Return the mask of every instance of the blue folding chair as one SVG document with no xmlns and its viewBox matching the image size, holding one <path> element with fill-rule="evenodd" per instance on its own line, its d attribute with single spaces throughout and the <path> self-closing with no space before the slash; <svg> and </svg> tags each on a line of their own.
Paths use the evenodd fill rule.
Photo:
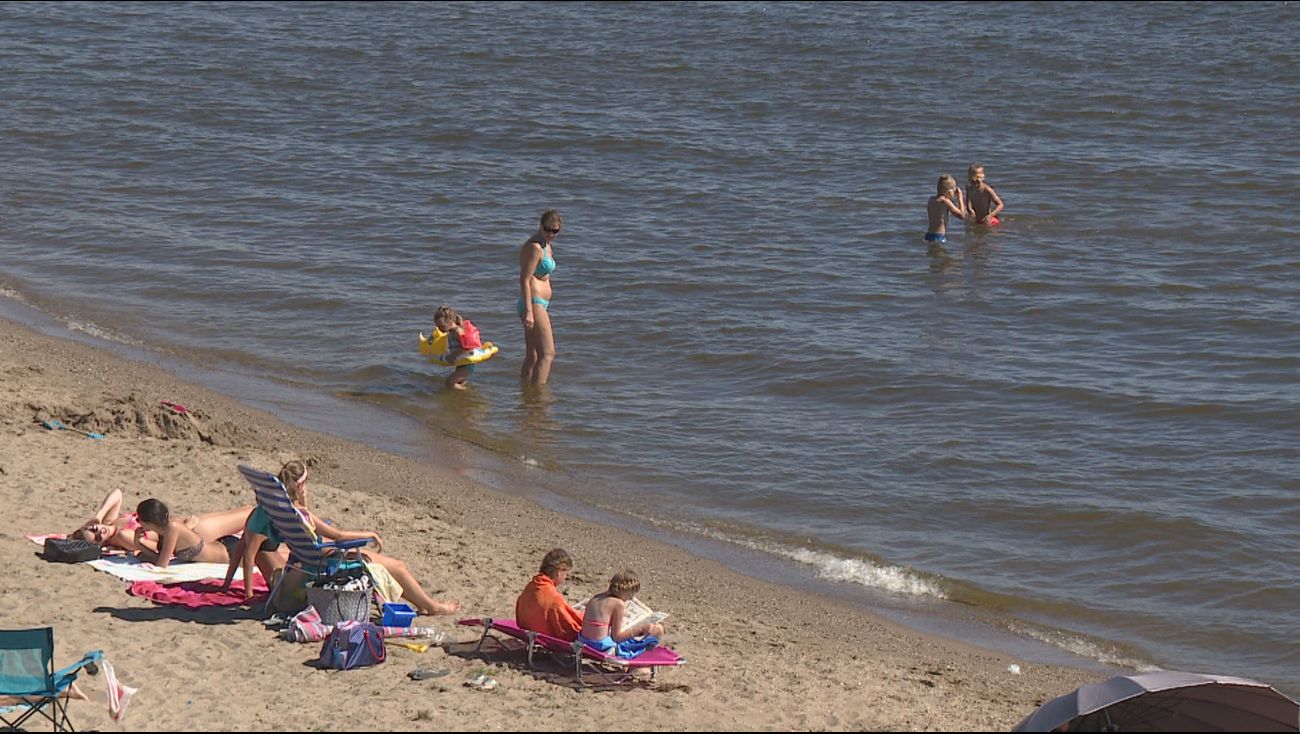
<svg viewBox="0 0 1300 734">
<path fill-rule="evenodd" d="M 285 487 L 277 476 L 245 465 L 239 465 L 238 469 L 254 488 L 257 504 L 266 514 L 280 539 L 291 550 L 288 566 L 302 571 L 309 580 L 329 575 L 349 566 L 361 566 L 361 559 L 347 557 L 346 551 L 362 547 L 373 541 L 367 539 L 333 542 L 322 542 L 308 529 L 305 518 L 293 504 Z M 280 588 L 290 575 L 287 567 L 267 598 L 267 611 L 280 592 Z"/>
<path fill-rule="evenodd" d="M 80 670 L 85 668 L 91 676 L 98 672 L 97 662 L 102 659 L 102 651 L 89 652 L 77 663 L 58 671 L 53 670 L 53 628 L 48 627 L 36 629 L 0 631 L 0 696 L 18 698 L 23 702 L 16 706 L 0 708 L 0 719 L 11 731 L 19 728 L 30 718 L 40 713 L 54 725 L 54 731 L 76 731 L 66 714 L 72 686 Z"/>
</svg>

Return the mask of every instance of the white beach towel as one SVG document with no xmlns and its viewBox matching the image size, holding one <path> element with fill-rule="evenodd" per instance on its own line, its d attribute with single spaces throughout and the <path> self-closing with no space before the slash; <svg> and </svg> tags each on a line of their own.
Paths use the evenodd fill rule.
<svg viewBox="0 0 1300 734">
<path fill-rule="evenodd" d="M 209 579 L 224 579 L 227 569 L 227 564 L 189 562 L 185 563 L 174 563 L 165 568 L 161 568 L 132 556 L 122 555 L 111 555 L 84 562 L 97 570 L 105 572 L 131 582 L 149 580 L 164 583 L 194 581 Z M 62 533 L 47 535 L 27 535 L 28 540 L 42 546 L 46 537 L 63 537 Z M 242 569 L 237 567 L 233 579 L 243 580 Z"/>
<path fill-rule="evenodd" d="M 128 581 L 150 580 L 165 583 L 196 581 L 207 579 L 224 579 L 227 569 L 227 564 L 190 562 L 171 564 L 165 569 L 133 557 L 109 557 L 84 562 L 97 570 L 108 573 Z M 236 568 L 235 579 L 242 579 L 242 569 Z"/>
</svg>

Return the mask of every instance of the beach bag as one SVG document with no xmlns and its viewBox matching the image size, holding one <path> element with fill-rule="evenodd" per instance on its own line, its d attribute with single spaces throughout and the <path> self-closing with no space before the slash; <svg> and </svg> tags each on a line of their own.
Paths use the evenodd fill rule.
<svg viewBox="0 0 1300 734">
<path fill-rule="evenodd" d="M 47 538 L 44 542 L 43 558 L 48 561 L 55 562 L 74 563 L 97 559 L 101 558 L 101 546 L 90 541 L 79 539 L 69 539 Z"/>
<path fill-rule="evenodd" d="M 386 659 L 386 649 L 378 626 L 369 622 L 345 622 L 337 625 L 324 639 L 319 658 L 319 667 L 341 670 L 348 670 L 383 663 Z"/>
<path fill-rule="evenodd" d="M 480 348 L 483 346 L 479 329 L 466 319 L 462 321 L 461 329 L 459 336 L 460 348 L 467 351 Z"/>
<path fill-rule="evenodd" d="M 370 578 L 363 567 L 359 563 L 338 571 L 330 576 L 314 582 L 307 587 L 307 603 L 319 612 L 322 624 L 335 625 L 341 622 L 354 621 L 367 621 L 370 616 L 370 605 L 373 587 Z"/>
</svg>

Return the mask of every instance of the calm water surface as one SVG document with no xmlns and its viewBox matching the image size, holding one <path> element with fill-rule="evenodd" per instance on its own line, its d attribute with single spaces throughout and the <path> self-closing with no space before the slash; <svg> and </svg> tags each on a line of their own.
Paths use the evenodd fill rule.
<svg viewBox="0 0 1300 734">
<path fill-rule="evenodd" d="M 1098 660 L 1247 675 L 1300 693 L 1300 505 L 1300 330 L 1295 192 L 1300 189 L 1298 16 L 1295 4 L 646 4 L 0 4 L 0 289 L 82 332 L 416 417 L 434 443 L 464 439 L 540 488 L 596 508 L 638 507 L 637 521 L 786 560 L 870 604 L 973 607 L 1007 628 Z M 514 314 L 518 249 L 547 207 L 564 213 L 552 310 L 560 353 L 549 389 L 521 391 L 517 378 L 523 340 Z M 956 229 L 947 261 L 926 258 L 924 204 L 941 172 L 959 177 L 978 159 L 1007 204 L 1007 224 L 991 232 Z M 454 304 L 503 348 L 462 395 L 441 390 L 442 371 L 419 360 L 414 341 L 440 303 Z"/>
</svg>

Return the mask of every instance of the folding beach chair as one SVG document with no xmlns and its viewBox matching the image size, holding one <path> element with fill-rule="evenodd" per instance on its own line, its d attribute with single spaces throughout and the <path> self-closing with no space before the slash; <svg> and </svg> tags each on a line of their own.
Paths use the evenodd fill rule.
<svg viewBox="0 0 1300 734">
<path fill-rule="evenodd" d="M 67 708 L 72 685 L 83 667 L 92 675 L 98 672 L 97 664 L 102 658 L 102 651 L 89 652 L 77 663 L 58 671 L 53 670 L 53 627 L 22 630 L 0 631 L 0 696 L 18 698 L 22 701 L 8 717 L 3 712 L 4 707 L 0 707 L 0 720 L 11 730 L 17 730 L 30 718 L 39 713 L 52 723 L 55 731 L 75 731 L 68 717 Z"/>
<path fill-rule="evenodd" d="M 331 574 L 348 567 L 363 567 L 360 559 L 348 556 L 347 551 L 357 549 L 370 543 L 370 539 L 333 542 L 321 542 L 309 531 L 306 519 L 293 504 L 284 486 L 278 476 L 240 464 L 237 469 L 253 486 L 257 502 L 267 515 L 276 533 L 291 551 L 286 572 L 282 574 L 267 598 L 267 612 L 293 569 L 299 570 L 305 576 L 304 583 Z"/>
<path fill-rule="evenodd" d="M 624 658 L 602 652 L 577 641 L 572 642 L 520 627 L 515 620 L 502 620 L 490 618 L 469 618 L 459 620 L 458 624 L 465 626 L 480 626 L 484 629 L 475 651 L 480 650 L 489 633 L 495 631 L 526 642 L 529 668 L 534 667 L 534 652 L 539 649 L 573 663 L 575 677 L 580 685 L 587 685 L 583 678 L 584 668 L 610 684 L 624 684 L 632 681 L 635 670 L 648 669 L 650 683 L 655 682 L 657 670 L 662 667 L 677 667 L 685 664 L 686 660 L 677 653 L 665 647 L 655 647 L 633 658 Z"/>
</svg>

